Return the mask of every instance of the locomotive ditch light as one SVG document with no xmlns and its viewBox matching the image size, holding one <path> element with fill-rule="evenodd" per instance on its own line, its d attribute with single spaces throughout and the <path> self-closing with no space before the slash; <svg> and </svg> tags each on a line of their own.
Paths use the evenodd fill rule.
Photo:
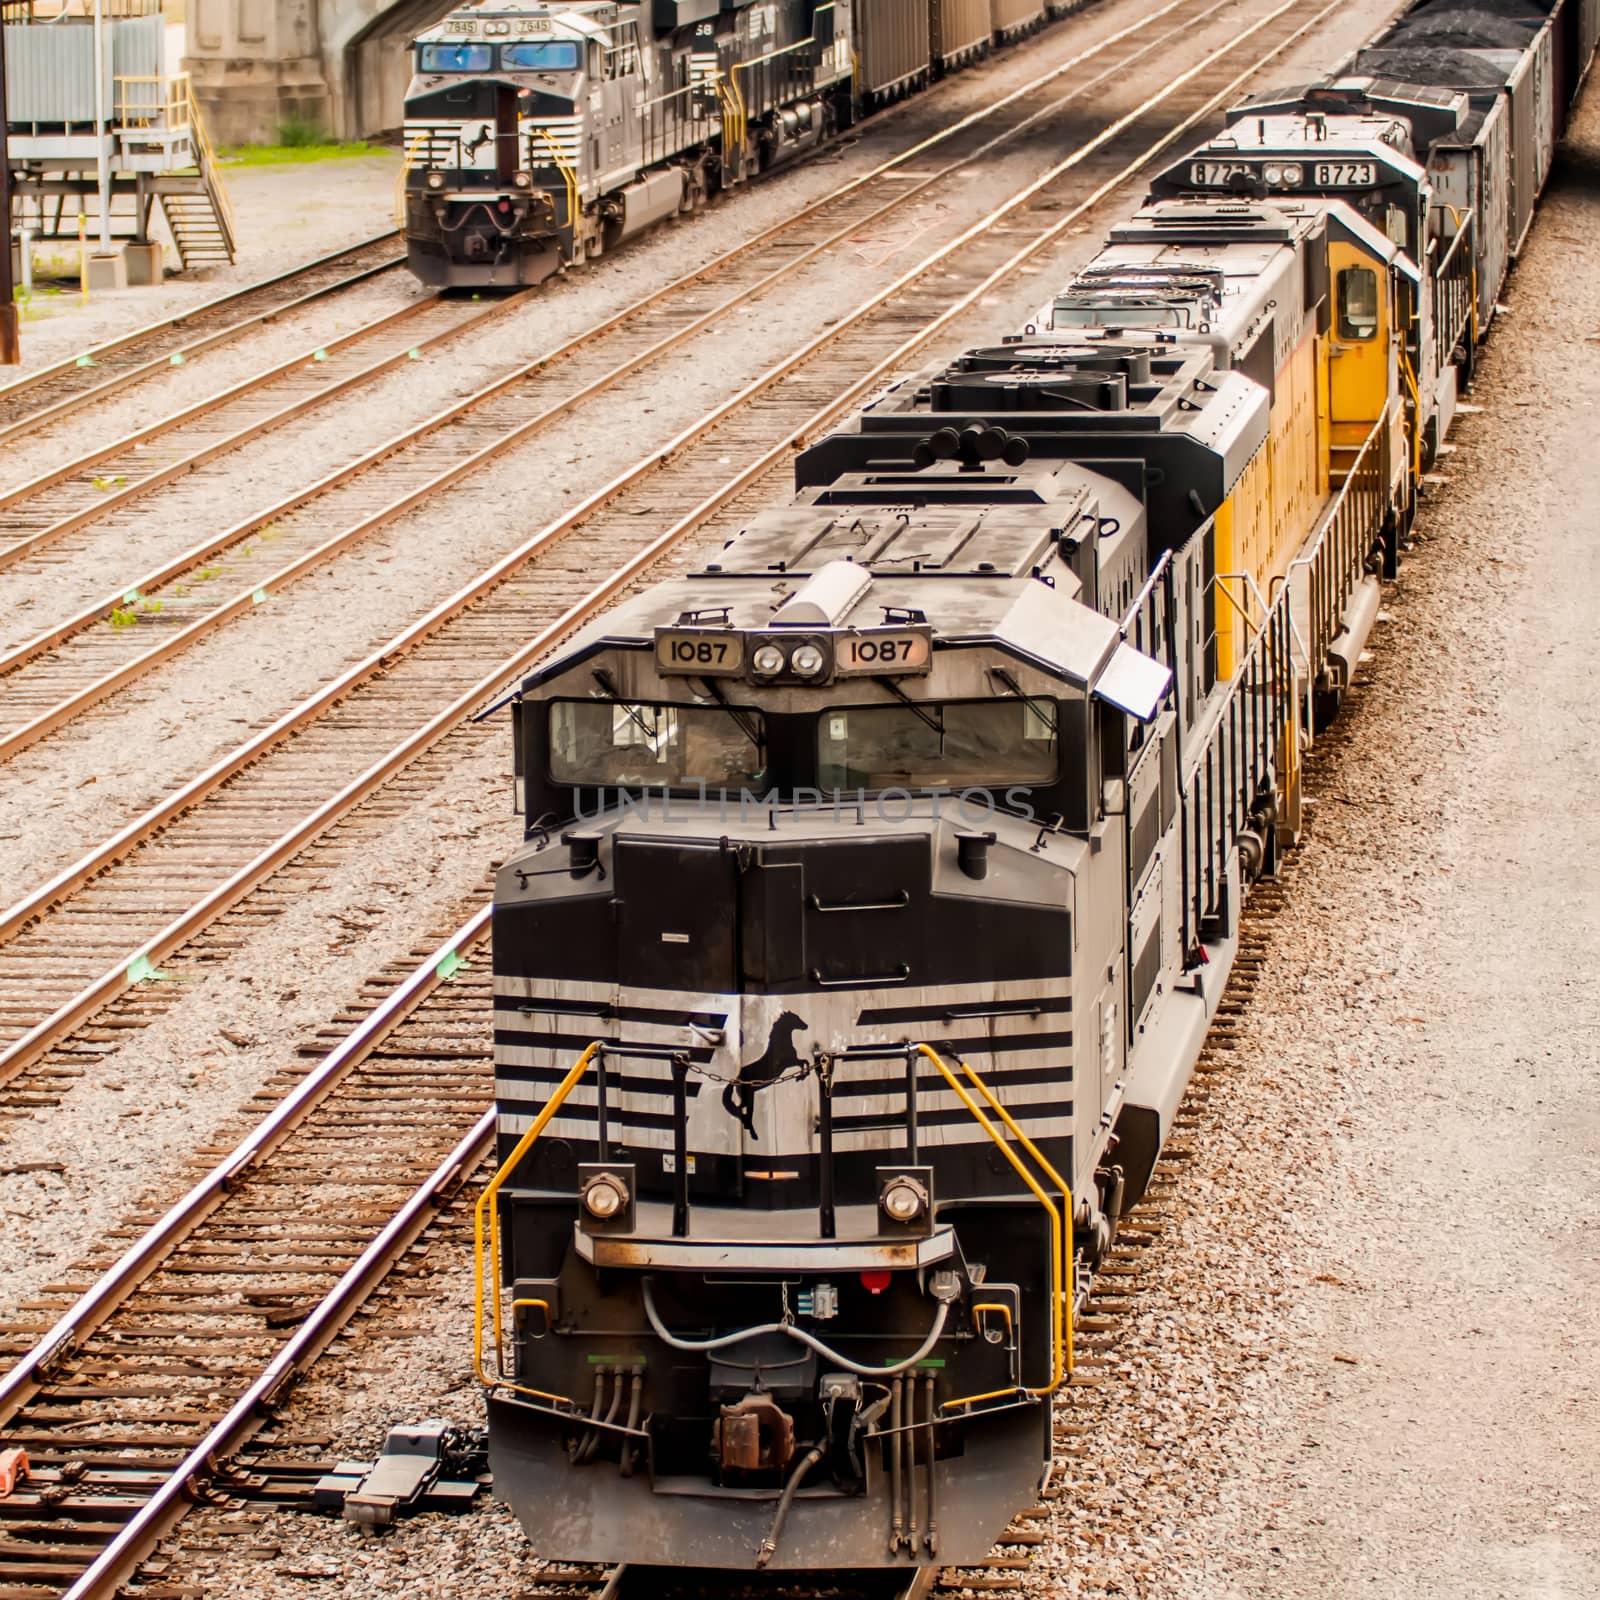
<svg viewBox="0 0 1600 1600">
<path fill-rule="evenodd" d="M 910 1167 L 878 1167 L 880 1216 L 886 1231 L 928 1233 L 932 1225 L 932 1168 L 923 1166 Z"/>
<path fill-rule="evenodd" d="M 584 1215 L 584 1225 L 587 1231 L 610 1233 L 631 1231 L 633 1224 L 635 1181 L 635 1170 L 632 1164 L 613 1163 L 603 1164 L 586 1164 L 579 1165 L 579 1195 Z"/>
<path fill-rule="evenodd" d="M 513 178 L 514 185 L 519 188 L 526 189 L 531 187 L 532 180 L 531 173 L 527 171 L 518 171 Z"/>
<path fill-rule="evenodd" d="M 429 171 L 426 176 L 426 186 L 432 190 L 439 190 L 444 188 L 446 180 L 443 172 L 437 171 Z"/>
</svg>

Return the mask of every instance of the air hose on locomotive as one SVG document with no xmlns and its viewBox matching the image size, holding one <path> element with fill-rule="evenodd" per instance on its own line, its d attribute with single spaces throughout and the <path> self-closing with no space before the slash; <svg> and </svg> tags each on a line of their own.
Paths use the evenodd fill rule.
<svg viewBox="0 0 1600 1600">
<path fill-rule="evenodd" d="M 899 1362 L 884 1366 L 868 1366 L 841 1355 L 816 1336 L 788 1322 L 761 1324 L 729 1334 L 703 1340 L 685 1339 L 671 1333 L 661 1319 L 654 1300 L 652 1279 L 646 1276 L 642 1281 L 644 1310 L 655 1334 L 672 1348 L 691 1353 L 712 1351 L 767 1334 L 781 1334 L 795 1339 L 845 1370 L 859 1376 L 870 1378 L 892 1377 L 904 1372 L 926 1358 L 942 1336 L 949 1313 L 949 1303 L 938 1303 L 931 1329 L 921 1345 L 912 1355 Z"/>
</svg>

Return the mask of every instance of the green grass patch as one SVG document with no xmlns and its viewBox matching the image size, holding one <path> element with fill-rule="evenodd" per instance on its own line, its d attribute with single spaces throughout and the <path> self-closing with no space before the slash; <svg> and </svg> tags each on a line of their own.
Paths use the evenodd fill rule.
<svg viewBox="0 0 1600 1600">
<path fill-rule="evenodd" d="M 398 152 L 385 145 L 361 141 L 341 143 L 320 142 L 314 143 L 288 142 L 227 148 L 220 153 L 221 162 L 227 167 L 262 167 L 281 166 L 378 156 L 394 156 L 398 161 Z"/>
</svg>

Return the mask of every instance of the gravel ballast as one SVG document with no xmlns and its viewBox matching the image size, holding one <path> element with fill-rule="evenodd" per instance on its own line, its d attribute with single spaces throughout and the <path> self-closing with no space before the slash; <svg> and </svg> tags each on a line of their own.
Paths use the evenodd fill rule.
<svg viewBox="0 0 1600 1600">
<path fill-rule="evenodd" d="M 0 1265 L 0 1307 L 16 1303 L 74 1261 L 145 1192 L 162 1201 L 174 1190 L 176 1159 L 214 1129 L 362 980 L 420 940 L 442 938 L 459 920 L 456 909 L 481 880 L 485 864 L 510 846 L 508 749 L 499 739 L 478 742 L 471 759 L 452 766 L 449 783 L 384 827 L 312 852 L 277 914 L 260 912 L 257 895 L 218 928 L 227 959 L 180 959 L 162 964 L 178 1001 L 153 1025 L 119 1032 L 115 1049 L 64 1090 L 63 1102 L 0 1132 L 1 1164 L 60 1161 L 66 1170 L 0 1176 L 0 1205 L 21 1248 Z M 13 825 L 0 824 L 0 858 L 47 860 L 52 839 L 127 814 L 142 752 L 163 751 L 167 741 L 220 724 L 242 737 L 244 702 L 211 701 L 219 686 L 239 681 L 276 693 L 319 652 L 356 653 L 327 628 L 282 632 L 264 610 L 238 629 L 230 679 L 219 662 L 182 705 L 131 694 L 84 720 L 112 733 L 65 784 L 48 778 L 48 742 L 9 764 Z M 986 303 L 931 355 L 991 340 L 1020 323 L 1047 290 L 1089 256 L 1111 221 L 1137 204 L 1132 190 L 1084 218 L 1055 252 Z M 348 577 L 375 590 L 386 580 L 397 543 L 388 535 Z M 89 1140 L 103 1149 L 102 1161 L 91 1173 L 70 1159 Z M 678 553 L 686 562 L 739 526 L 736 521 L 710 530 L 702 544 Z M 1339 39 L 1359 38 L 1372 21 L 1360 16 L 1340 24 Z M 786 495 L 785 476 L 775 472 L 763 489 L 773 500 Z M 410 547 L 427 551 L 429 529 L 417 528 Z M 222 1036 L 223 1028 L 247 1041 L 242 1047 Z M 474 552 L 464 547 L 451 557 L 465 563 Z M 354 622 L 353 604 L 339 613 Z"/>
<path fill-rule="evenodd" d="M 1233 1071 L 1213 1082 L 1211 1105 L 1107 1382 L 1095 1398 L 1096 1435 L 1066 1463 L 1065 1490 L 1028 1588 L 1040 1594 L 1279 1600 L 1392 1592 L 1458 1597 L 1600 1593 L 1595 1405 L 1598 1204 L 1589 1187 L 1600 1130 L 1584 1049 L 1597 1017 L 1587 979 L 1598 941 L 1590 817 L 1599 785 L 1584 598 L 1594 590 L 1591 515 L 1600 480 L 1589 444 L 1600 399 L 1600 270 L 1595 235 L 1600 116 L 1591 90 L 1471 397 L 1485 412 L 1461 418 L 1368 663 L 1322 772 L 1312 828 Z M 197 1135 L 192 1117 L 238 1101 L 263 1058 L 336 1008 L 339 994 L 424 916 L 437 917 L 508 836 L 501 773 L 486 767 L 402 825 L 387 855 L 422 864 L 421 876 L 372 883 L 360 856 L 329 878 L 337 893 L 259 934 L 285 976 L 258 994 L 219 974 L 124 1050 L 118 1073 L 162 1101 L 166 1135 L 117 1158 L 100 1224 Z M 497 1508 L 460 1520 L 428 1519 L 377 1540 L 303 1517 L 273 1516 L 246 1541 L 225 1537 L 225 1513 L 195 1513 L 183 1538 L 219 1546 L 187 1557 L 180 1575 L 241 1596 L 513 1593 L 538 1570 L 509 1516 Z M 423 1334 L 362 1343 L 310 1380 L 289 1425 L 335 1434 L 329 1454 L 371 1454 L 389 1423 L 432 1413 L 472 1418 L 478 1395 L 466 1372 L 467 1274 L 460 1245 L 442 1240 L 427 1296 L 401 1298 Z M 195 1048 L 241 1014 L 259 1046 L 197 1068 Z M 343 896 L 363 896 L 383 918 L 329 959 Z M 75 1198 L 59 1262 L 94 1235 Z M 37 1197 L 13 1194 L 14 1239 L 40 1220 Z M 990 310 L 995 330 L 1016 321 L 1011 303 Z M 25 1180 L 40 1192 L 62 1181 L 43 1172 Z"/>
<path fill-rule="evenodd" d="M 1600 1210 L 1591 1184 L 1600 1132 L 1586 1047 L 1596 1019 L 1586 977 L 1597 953 L 1592 815 L 1600 785 L 1585 600 L 1596 578 L 1586 507 L 1600 490 L 1590 439 L 1600 404 L 1600 275 L 1594 269 L 1600 102 L 1589 94 L 1471 397 L 1428 503 L 1342 725 L 1319 758 L 1315 814 L 1232 1069 L 1220 1075 L 1107 1379 L 1080 1415 L 1096 1429 L 1071 1458 L 1030 1593 L 1216 1600 L 1407 1594 L 1468 1599 L 1600 1593 L 1593 1390 L 1600 1306 L 1594 1253 Z M 272 1516 L 260 1536 L 279 1556 L 253 1564 L 224 1543 L 182 1569 L 245 1595 L 472 1593 L 481 1581 L 513 1588 L 537 1571 L 501 1510 L 460 1522 L 429 1518 L 368 1545 L 338 1526 Z M 388 1419 L 430 1410 L 459 1415 L 467 1305 L 463 1264 L 440 1245 L 439 1294 L 410 1310 L 434 1335 L 364 1344 L 362 1362 L 337 1362 L 309 1382 L 291 1422 L 334 1430 L 338 1449 L 372 1450 Z M 214 1513 L 200 1513 L 184 1535 L 200 1537 Z M 327 1579 L 291 1575 L 321 1562 Z"/>
</svg>

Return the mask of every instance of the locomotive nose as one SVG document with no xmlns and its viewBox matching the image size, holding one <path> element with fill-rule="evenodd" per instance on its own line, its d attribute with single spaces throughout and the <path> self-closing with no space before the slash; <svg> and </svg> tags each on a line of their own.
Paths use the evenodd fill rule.
<svg viewBox="0 0 1600 1600">
<path fill-rule="evenodd" d="M 835 827 L 825 811 L 813 836 L 766 841 L 725 837 L 693 843 L 619 836 L 614 851 L 616 947 L 620 982 L 695 992 L 735 993 L 756 987 L 787 991 L 909 981 L 918 958 L 920 912 L 927 910 L 931 875 L 931 840 L 928 831 L 881 833 L 848 821 Z"/>
</svg>

